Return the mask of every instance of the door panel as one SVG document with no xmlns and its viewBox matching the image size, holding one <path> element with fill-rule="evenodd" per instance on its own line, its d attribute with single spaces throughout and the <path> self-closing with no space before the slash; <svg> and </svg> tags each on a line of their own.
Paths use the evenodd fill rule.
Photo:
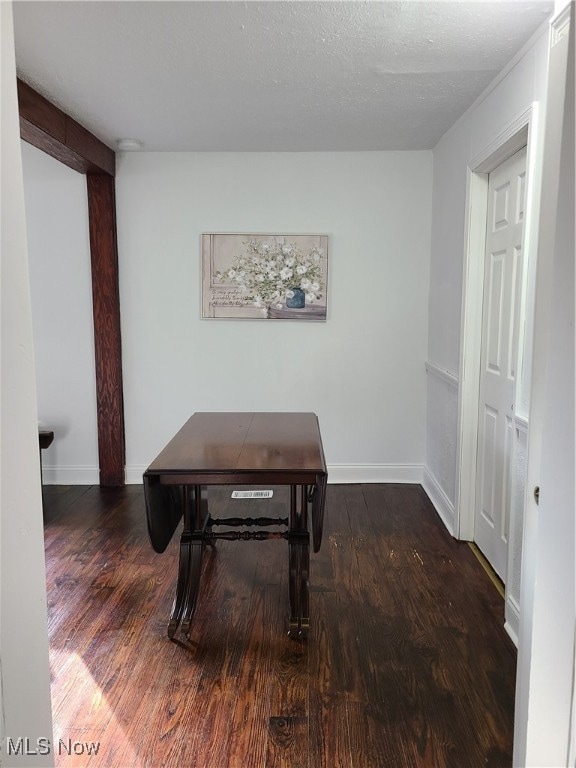
<svg viewBox="0 0 576 768">
<path fill-rule="evenodd" d="M 503 322 L 503 301 L 505 261 L 505 250 L 497 253 L 491 253 L 489 257 L 489 271 L 486 289 L 488 293 L 488 300 L 486 328 L 488 336 L 487 341 L 488 345 L 486 359 L 487 369 L 495 375 L 500 375 L 502 354 L 502 337 L 501 333 Z"/>
<path fill-rule="evenodd" d="M 482 476 L 482 494 L 480 511 L 485 523 L 494 529 L 494 508 L 498 485 L 496 457 L 497 445 L 496 441 L 498 413 L 493 409 L 485 405 L 483 425 L 483 433 L 484 437 L 482 445 L 483 450 L 482 461 L 483 471 Z"/>
<path fill-rule="evenodd" d="M 522 248 L 519 246 L 515 246 L 513 255 L 512 278 L 513 294 L 511 298 L 511 306 L 518 307 L 521 300 L 522 270 L 523 272 L 522 253 Z M 512 312 L 510 327 L 509 347 L 513 353 L 508 356 L 509 369 L 508 374 L 509 379 L 514 381 L 516 378 L 516 370 L 519 332 L 519 311 Z"/>
<path fill-rule="evenodd" d="M 524 148 L 507 160 L 489 175 L 488 208 L 484 275 L 478 445 L 478 464 L 475 527 L 475 540 L 503 581 L 506 576 L 508 537 L 511 497 L 511 474 L 516 368 L 519 332 L 519 314 L 522 267 L 522 233 L 524 205 L 526 153 Z"/>
</svg>

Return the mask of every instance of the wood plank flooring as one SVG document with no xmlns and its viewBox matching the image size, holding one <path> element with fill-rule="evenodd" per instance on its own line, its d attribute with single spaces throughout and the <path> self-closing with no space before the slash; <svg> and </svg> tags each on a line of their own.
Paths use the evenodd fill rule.
<svg viewBox="0 0 576 768">
<path fill-rule="evenodd" d="M 163 555 L 154 554 L 147 540 L 142 486 L 115 488 L 47 486 L 44 490 L 47 582 L 56 766 L 114 768 L 170 766 L 181 768 L 491 768 L 511 766 L 516 650 L 503 629 L 503 600 L 466 544 L 453 540 L 442 526 L 420 485 L 329 485 L 322 551 L 311 555 L 311 631 L 308 641 L 300 644 L 286 637 L 288 612 L 287 547 L 284 541 L 220 543 L 207 549 L 199 602 L 189 643 L 172 643 L 165 637 L 177 572 L 178 536 Z M 282 515 L 287 489 L 276 489 L 272 500 L 230 500 L 230 489 L 212 489 L 208 498 L 216 514 Z"/>
</svg>

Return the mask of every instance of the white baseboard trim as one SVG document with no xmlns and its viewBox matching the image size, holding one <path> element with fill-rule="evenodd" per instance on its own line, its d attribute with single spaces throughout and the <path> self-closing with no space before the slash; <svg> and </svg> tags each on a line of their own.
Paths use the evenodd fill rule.
<svg viewBox="0 0 576 768">
<path fill-rule="evenodd" d="M 423 467 L 419 464 L 328 464 L 328 483 L 333 484 L 384 483 L 423 484 Z M 64 466 L 56 467 L 44 466 L 43 471 L 43 482 L 47 485 L 59 485 L 99 484 L 99 468 L 91 466 Z M 125 484 L 141 484 L 147 465 L 126 465 L 125 470 Z"/>
<path fill-rule="evenodd" d="M 133 484 L 143 484 L 143 475 L 147 468 L 147 466 L 134 465 L 130 466 L 127 465 L 125 468 L 125 483 L 130 485 Z"/>
<path fill-rule="evenodd" d="M 371 464 L 367 465 L 353 464 L 328 464 L 328 484 L 385 483 L 422 484 L 422 464 Z M 147 467 L 145 466 L 132 465 L 125 468 L 125 483 L 130 484 L 137 484 L 142 483 L 142 476 Z"/>
<path fill-rule="evenodd" d="M 369 464 L 365 465 L 355 464 L 331 464 L 327 465 L 328 473 L 328 484 L 386 483 L 417 484 L 422 484 L 422 465 L 418 464 Z"/>
<path fill-rule="evenodd" d="M 428 467 L 423 467 L 423 479 L 422 484 L 424 489 L 442 521 L 451 535 L 454 536 L 454 521 L 455 515 L 454 506 Z"/>
<path fill-rule="evenodd" d="M 67 466 L 52 466 L 42 465 L 42 480 L 44 485 L 97 485 L 100 481 L 100 472 L 98 466 L 83 465 Z"/>
<path fill-rule="evenodd" d="M 506 593 L 505 614 L 505 629 L 517 647 L 518 647 L 518 639 L 520 620 L 520 608 L 516 600 L 510 595 Z"/>
<path fill-rule="evenodd" d="M 518 634 L 514 630 L 514 629 L 508 621 L 505 621 L 504 628 L 507 633 L 517 648 L 519 643 L 518 638 Z"/>
</svg>

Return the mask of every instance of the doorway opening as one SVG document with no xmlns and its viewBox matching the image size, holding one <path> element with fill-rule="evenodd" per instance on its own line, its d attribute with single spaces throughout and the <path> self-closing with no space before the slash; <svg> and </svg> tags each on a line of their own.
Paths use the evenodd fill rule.
<svg viewBox="0 0 576 768">
<path fill-rule="evenodd" d="M 532 212 L 538 210 L 536 172 L 539 134 L 537 130 L 537 104 L 533 105 L 515 120 L 469 164 L 467 190 L 467 223 L 461 340 L 456 493 L 454 532 L 457 538 L 474 542 L 476 538 L 476 521 L 482 513 L 482 493 L 488 497 L 495 490 L 482 474 L 482 432 L 491 424 L 487 418 L 481 424 L 482 402 L 481 372 L 487 361 L 482 356 L 484 335 L 484 348 L 498 349 L 499 327 L 495 322 L 490 330 L 483 327 L 490 295 L 485 296 L 485 282 L 488 218 L 495 215 L 494 204 L 489 205 L 489 179 L 496 169 L 525 147 L 526 157 L 522 194 L 524 204 L 522 214 L 523 240 L 521 265 L 516 258 L 515 292 L 518 299 L 517 322 L 512 322 L 515 352 L 509 362 L 514 372 L 512 389 L 513 393 L 504 421 L 507 431 L 507 472 L 494 486 L 502 496 L 502 482 L 507 484 L 504 493 L 508 498 L 509 516 L 504 525 L 498 520 L 498 532 L 505 531 L 506 558 L 496 570 L 506 585 L 506 629 L 517 645 L 519 625 L 520 584 L 524 506 L 534 297 L 537 219 Z M 498 248 L 488 249 L 488 275 L 492 282 L 492 300 L 497 295 L 501 307 L 507 305 L 499 286 L 504 285 L 504 260 L 497 254 Z M 496 219 L 501 216 L 507 197 L 503 194 L 497 202 Z M 497 455 L 500 466 L 504 465 L 503 455 Z M 491 359 L 493 367 L 501 364 Z M 518 209 L 513 214 L 518 219 Z M 488 414 L 494 416 L 494 408 Z"/>
<path fill-rule="evenodd" d="M 518 342 L 523 285 L 523 232 L 525 201 L 526 150 L 524 146 L 488 174 L 487 227 L 485 237 L 480 364 L 475 516 L 474 523 L 474 541 L 502 581 L 506 583 L 514 470 L 514 417 L 516 406 L 519 352 Z"/>
</svg>

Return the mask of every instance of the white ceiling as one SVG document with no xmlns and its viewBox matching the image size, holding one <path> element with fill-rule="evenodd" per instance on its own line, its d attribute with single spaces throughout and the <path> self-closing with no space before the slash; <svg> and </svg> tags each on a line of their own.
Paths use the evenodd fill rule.
<svg viewBox="0 0 576 768">
<path fill-rule="evenodd" d="M 109 2 L 14 2 L 17 73 L 114 149 L 117 138 L 139 138 L 147 151 L 281 151 L 430 149 L 551 14 L 554 3 L 546 0 L 357 2 L 352 0 L 336 2 L 145 1 Z"/>
</svg>

